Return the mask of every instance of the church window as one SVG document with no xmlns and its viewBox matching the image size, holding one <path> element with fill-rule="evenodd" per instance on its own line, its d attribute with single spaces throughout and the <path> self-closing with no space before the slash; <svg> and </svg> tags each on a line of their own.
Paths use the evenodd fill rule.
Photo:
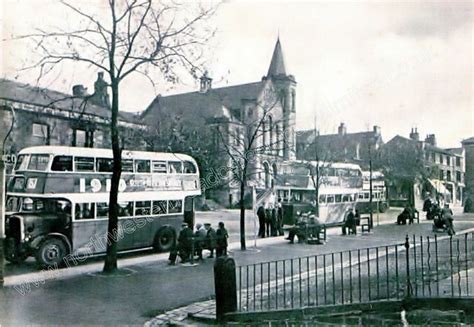
<svg viewBox="0 0 474 327">
<path fill-rule="evenodd" d="M 292 112 L 295 112 L 296 110 L 296 94 L 295 90 L 292 90 L 292 94 L 291 92 L 292 98 L 291 97 L 292 102 Z"/>
</svg>

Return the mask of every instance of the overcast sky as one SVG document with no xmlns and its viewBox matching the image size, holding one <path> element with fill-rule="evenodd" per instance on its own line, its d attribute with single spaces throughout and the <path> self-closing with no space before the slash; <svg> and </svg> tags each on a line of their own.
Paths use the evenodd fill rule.
<svg viewBox="0 0 474 327">
<path fill-rule="evenodd" d="M 267 72 L 276 38 L 280 36 L 288 73 L 293 74 L 297 81 L 297 129 L 313 128 L 315 124 L 324 133 L 335 133 L 340 122 L 345 122 L 349 132 L 364 131 L 375 125 L 381 126 L 383 138 L 387 141 L 397 134 L 408 136 L 411 127 L 417 127 L 422 137 L 429 133 L 435 133 L 441 147 L 458 147 L 462 139 L 474 136 L 473 3 L 450 0 L 442 2 L 412 1 L 355 1 L 349 2 L 323 1 L 240 1 L 230 0 L 221 6 L 214 20 L 218 33 L 211 45 L 206 66 L 214 80 L 215 87 L 258 81 Z M 13 34 L 24 33 L 34 26 L 59 26 L 69 19 L 51 0 L 3 0 L 3 38 Z M 144 81 L 131 79 L 122 90 L 121 103 L 126 111 L 144 110 L 158 93 L 167 94 L 196 90 L 198 85 L 188 80 L 182 85 L 171 86 L 159 84 L 157 91 Z M 73 84 L 85 84 L 92 91 L 96 73 L 71 68 L 71 72 L 53 80 L 47 86 L 68 93 Z M 3 54 L 3 76 L 13 78 L 26 53 L 18 43 L 14 47 L 9 43 Z M 22 74 L 17 80 L 33 83 L 32 77 Z M 86 0 L 92 8 L 97 7 L 101 0 Z"/>
</svg>

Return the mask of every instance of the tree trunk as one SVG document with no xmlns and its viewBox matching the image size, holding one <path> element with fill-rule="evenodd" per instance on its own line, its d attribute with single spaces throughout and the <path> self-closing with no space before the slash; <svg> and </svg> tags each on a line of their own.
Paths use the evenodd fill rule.
<svg viewBox="0 0 474 327">
<path fill-rule="evenodd" d="M 240 188 L 240 202 L 239 200 L 240 208 L 240 234 L 241 250 L 246 250 L 246 246 L 245 225 L 245 206 L 244 202 L 245 188 L 246 179 L 244 176 L 241 181 Z M 245 177 L 245 172 L 244 175 Z"/>
<path fill-rule="evenodd" d="M 111 187 L 109 197 L 109 217 L 107 239 L 107 248 L 105 261 L 103 271 L 106 273 L 111 273 L 117 270 L 117 243 L 119 239 L 118 222 L 118 192 L 121 173 L 121 148 L 119 136 L 118 123 L 119 96 L 118 83 L 117 81 L 112 80 L 112 99 L 111 132 L 113 159 L 113 171 L 111 183 Z"/>
</svg>

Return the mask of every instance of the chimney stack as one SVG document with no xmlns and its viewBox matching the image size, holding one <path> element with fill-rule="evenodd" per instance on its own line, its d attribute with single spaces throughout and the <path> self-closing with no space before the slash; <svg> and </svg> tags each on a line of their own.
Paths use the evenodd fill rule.
<svg viewBox="0 0 474 327">
<path fill-rule="evenodd" d="M 74 85 L 72 88 L 72 93 L 74 97 L 85 97 L 87 94 L 87 88 L 83 87 L 85 86 L 81 84 L 77 84 L 79 85 Z"/>
<path fill-rule="evenodd" d="M 437 144 L 435 134 L 428 134 L 425 139 L 425 142 L 433 146 L 437 146 Z"/>
<path fill-rule="evenodd" d="M 211 89 L 212 83 L 212 78 L 208 77 L 208 73 L 206 70 L 201 78 L 200 76 L 200 93 L 206 93 Z"/>
<path fill-rule="evenodd" d="M 409 134 L 410 139 L 417 141 L 419 141 L 419 133 L 417 132 L 417 128 L 412 128 L 411 131 L 410 136 Z"/>
<path fill-rule="evenodd" d="M 381 130 L 380 126 L 374 125 L 373 127 L 373 131 L 376 135 L 380 135 L 381 134 Z"/>
<path fill-rule="evenodd" d="M 347 133 L 347 129 L 344 123 L 342 121 L 340 125 L 338 128 L 338 134 L 341 135 L 341 136 L 346 134 Z"/>
</svg>

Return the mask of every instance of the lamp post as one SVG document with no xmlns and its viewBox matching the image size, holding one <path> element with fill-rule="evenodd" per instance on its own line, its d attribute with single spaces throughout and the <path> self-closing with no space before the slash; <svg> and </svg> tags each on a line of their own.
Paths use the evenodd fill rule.
<svg viewBox="0 0 474 327">
<path fill-rule="evenodd" d="M 5 233 L 5 212 L 4 208 L 5 200 L 5 170 L 4 166 L 3 155 L 0 159 L 0 184 L 1 188 L 0 199 L 0 288 L 4 286 L 4 249 L 3 249 Z"/>
</svg>

